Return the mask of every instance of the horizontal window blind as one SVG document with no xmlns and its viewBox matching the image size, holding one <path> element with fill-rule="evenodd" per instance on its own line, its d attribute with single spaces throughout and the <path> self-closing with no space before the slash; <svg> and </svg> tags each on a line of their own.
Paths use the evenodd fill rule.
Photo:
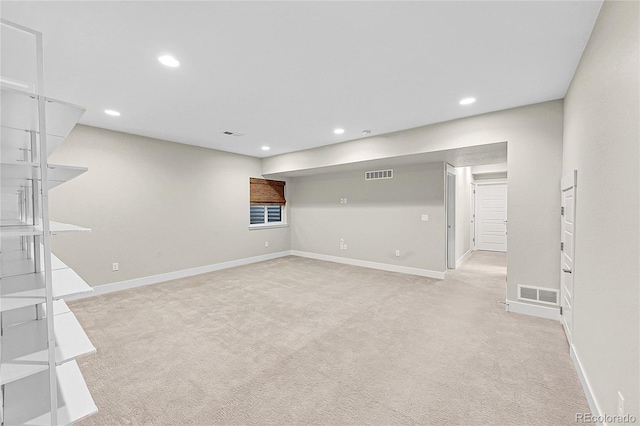
<svg viewBox="0 0 640 426">
<path fill-rule="evenodd" d="M 267 206 L 268 216 L 267 218 L 268 222 L 281 222 L 282 218 L 281 211 L 282 207 L 280 206 Z"/>
<path fill-rule="evenodd" d="M 264 223 L 265 219 L 265 206 L 250 206 L 250 224 L 260 224 Z"/>
<path fill-rule="evenodd" d="M 284 193 L 285 181 L 279 181 L 255 178 L 250 178 L 250 205 L 275 206 L 281 206 L 286 204 Z"/>
</svg>

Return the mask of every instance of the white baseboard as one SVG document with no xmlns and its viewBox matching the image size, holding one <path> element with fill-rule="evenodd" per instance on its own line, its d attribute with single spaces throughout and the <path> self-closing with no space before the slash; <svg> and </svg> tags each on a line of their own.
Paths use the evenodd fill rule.
<svg viewBox="0 0 640 426">
<path fill-rule="evenodd" d="M 470 258 L 473 252 L 470 248 L 469 250 L 456 261 L 455 266 L 456 269 L 460 267 L 464 262 Z"/>
<path fill-rule="evenodd" d="M 512 312 L 522 314 L 544 318 L 549 319 L 560 321 L 560 312 L 558 307 L 551 307 L 535 305 L 527 303 L 512 301 L 507 299 L 506 301 L 505 308 L 508 312 Z"/>
<path fill-rule="evenodd" d="M 435 271 L 418 268 L 408 267 L 361 260 L 340 257 L 306 252 L 295 250 L 291 250 L 291 255 L 344 264 L 369 268 L 393 272 L 396 272 L 438 279 L 444 279 L 445 275 L 445 272 Z"/>
<path fill-rule="evenodd" d="M 249 264 L 291 255 L 291 251 L 280 252 L 239 259 L 220 263 L 161 274 L 129 280 L 106 284 L 93 287 L 93 292 L 72 297 L 65 298 L 65 300 L 74 300 L 106 294 L 114 292 L 163 282 L 225 269 Z"/>
<path fill-rule="evenodd" d="M 591 414 L 596 417 L 602 417 L 602 412 L 593 392 L 592 388 L 588 379 L 586 373 L 578 355 L 575 350 L 574 346 L 571 343 L 570 348 L 570 356 L 573 362 L 573 364 L 584 392 L 591 411 Z M 603 421 L 602 425 L 606 426 L 608 424 Z"/>
</svg>

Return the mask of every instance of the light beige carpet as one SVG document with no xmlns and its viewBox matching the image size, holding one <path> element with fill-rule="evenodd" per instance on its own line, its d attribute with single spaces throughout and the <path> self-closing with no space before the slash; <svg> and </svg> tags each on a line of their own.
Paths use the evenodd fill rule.
<svg viewBox="0 0 640 426">
<path fill-rule="evenodd" d="M 85 425 L 147 424 L 152 425 L 357 424 L 573 425 L 576 413 L 588 412 L 588 407 L 570 360 L 566 341 L 559 322 L 504 312 L 506 255 L 479 251 L 458 270 L 442 281 L 295 257 L 288 257 L 69 303 L 99 351 L 79 363 L 100 411 L 80 424 Z"/>
</svg>

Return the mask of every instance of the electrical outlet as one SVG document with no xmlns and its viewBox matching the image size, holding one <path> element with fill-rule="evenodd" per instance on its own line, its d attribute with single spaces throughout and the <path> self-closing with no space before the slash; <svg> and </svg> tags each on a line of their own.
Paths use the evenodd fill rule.
<svg viewBox="0 0 640 426">
<path fill-rule="evenodd" d="M 428 214 L 422 214 L 421 217 L 421 221 L 428 221 L 429 219 L 429 218 Z"/>
<path fill-rule="evenodd" d="M 265 247 L 269 247 L 269 242 L 265 242 Z"/>
<path fill-rule="evenodd" d="M 347 244 L 344 244 L 343 247 L 344 250 L 347 250 Z"/>
<path fill-rule="evenodd" d="M 624 398 L 621 393 L 622 392 L 618 391 L 617 411 L 618 416 L 625 416 L 624 402 Z"/>
<path fill-rule="evenodd" d="M 395 256 L 398 257 L 400 256 L 400 250 L 396 250 L 395 252 Z"/>
<path fill-rule="evenodd" d="M 119 271 L 119 263 L 113 263 L 112 266 L 112 271 Z"/>
<path fill-rule="evenodd" d="M 346 198 L 344 198 L 344 204 L 347 204 L 348 203 L 348 199 Z"/>
<path fill-rule="evenodd" d="M 340 198 L 340 203 L 343 204 L 344 202 L 344 198 Z"/>
</svg>

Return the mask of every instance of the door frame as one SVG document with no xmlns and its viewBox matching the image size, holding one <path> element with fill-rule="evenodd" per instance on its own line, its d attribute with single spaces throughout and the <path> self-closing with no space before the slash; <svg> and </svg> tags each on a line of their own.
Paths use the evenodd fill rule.
<svg viewBox="0 0 640 426">
<path fill-rule="evenodd" d="M 472 181 L 470 184 L 470 248 L 472 251 L 476 251 L 476 245 L 475 243 L 476 239 L 475 235 L 476 229 L 475 225 L 476 209 L 476 181 Z"/>
<path fill-rule="evenodd" d="M 476 191 L 479 186 L 486 185 L 505 184 L 507 189 L 507 205 L 505 206 L 506 210 L 507 222 L 507 248 L 505 252 L 509 251 L 508 250 L 508 216 L 509 212 L 508 207 L 508 178 L 500 178 L 496 179 L 489 179 L 475 180 L 474 183 L 476 186 Z M 477 196 L 474 191 L 473 198 L 474 196 L 473 211 L 474 225 L 476 224 L 475 220 L 477 217 Z M 474 244 L 474 250 L 477 250 L 477 246 L 476 242 L 478 241 L 477 236 L 478 227 L 474 226 L 473 238 Z"/>
<path fill-rule="evenodd" d="M 455 269 L 456 260 L 455 251 L 455 206 L 456 177 L 455 168 L 446 162 L 445 169 L 445 197 L 446 247 L 446 269 Z"/>
<path fill-rule="evenodd" d="M 576 228 L 577 180 L 577 169 L 572 172 L 563 176 L 561 180 L 561 185 L 560 192 L 562 212 L 561 213 L 561 237 L 560 266 L 560 306 L 561 322 L 569 344 L 572 345 L 572 338 L 575 329 L 574 324 L 575 298 L 575 279 L 576 275 L 575 254 Z M 571 291 L 571 308 L 569 312 L 563 312 L 564 303 L 566 295 L 565 284 L 565 274 L 563 266 L 564 262 L 564 242 L 565 244 L 564 216 L 565 208 L 563 195 L 565 191 L 573 188 L 573 225 L 572 266 L 571 272 L 572 276 Z M 566 319 L 569 315 L 571 316 L 569 326 Z"/>
</svg>

